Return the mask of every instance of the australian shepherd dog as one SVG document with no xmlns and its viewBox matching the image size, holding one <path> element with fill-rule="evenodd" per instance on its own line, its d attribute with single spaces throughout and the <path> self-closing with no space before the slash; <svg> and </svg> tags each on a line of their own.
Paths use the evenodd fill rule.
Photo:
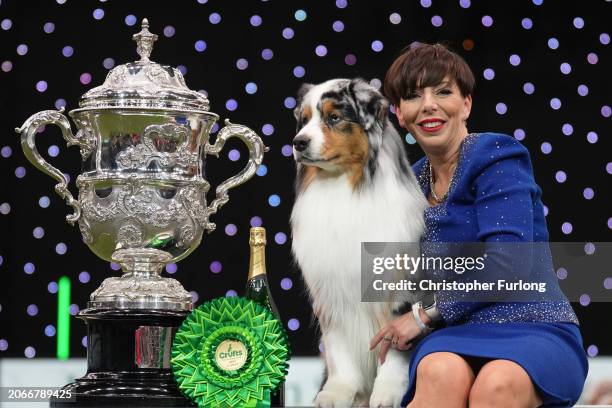
<svg viewBox="0 0 612 408">
<path fill-rule="evenodd" d="M 294 154 L 297 165 L 296 198 L 291 217 L 294 256 L 302 272 L 321 331 L 327 377 L 315 400 L 316 406 L 329 407 L 368 405 L 375 407 L 399 406 L 408 382 L 407 354 L 391 349 L 382 366 L 378 361 L 378 350 L 369 351 L 369 343 L 373 336 L 392 319 L 394 310 L 406 300 L 390 294 L 387 302 L 370 303 L 361 301 L 360 254 L 361 242 L 419 242 L 424 227 L 423 214 L 427 204 L 408 161 L 402 140 L 388 119 L 389 104 L 379 91 L 362 80 L 334 79 L 318 85 L 304 85 L 300 92 L 300 101 L 295 113 L 299 130 L 293 140 Z"/>
</svg>

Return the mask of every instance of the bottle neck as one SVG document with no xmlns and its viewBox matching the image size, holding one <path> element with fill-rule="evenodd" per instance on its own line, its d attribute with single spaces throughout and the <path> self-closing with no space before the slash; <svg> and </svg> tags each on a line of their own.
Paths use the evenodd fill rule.
<svg viewBox="0 0 612 408">
<path fill-rule="evenodd" d="M 250 250 L 250 256 L 249 269 L 248 280 L 261 275 L 266 276 L 265 248 L 265 245 L 251 245 Z"/>
</svg>

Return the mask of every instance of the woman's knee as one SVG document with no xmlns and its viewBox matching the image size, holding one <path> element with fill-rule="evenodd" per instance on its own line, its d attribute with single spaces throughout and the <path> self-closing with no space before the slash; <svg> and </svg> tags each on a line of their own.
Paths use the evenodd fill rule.
<svg viewBox="0 0 612 408">
<path fill-rule="evenodd" d="M 484 365 L 478 374 L 474 382 L 469 395 L 469 403 L 470 407 L 490 406 L 509 407 L 535 407 L 540 405 L 541 401 L 535 389 L 527 372 L 520 366 L 513 362 L 505 360 L 494 360 Z"/>
<path fill-rule="evenodd" d="M 435 387 L 438 391 L 442 389 L 446 392 L 465 393 L 466 398 L 474 380 L 474 374 L 468 363 L 460 356 L 456 354 L 447 352 L 438 352 L 427 355 L 421 360 L 417 368 L 417 392 L 419 383 L 429 385 Z"/>
</svg>

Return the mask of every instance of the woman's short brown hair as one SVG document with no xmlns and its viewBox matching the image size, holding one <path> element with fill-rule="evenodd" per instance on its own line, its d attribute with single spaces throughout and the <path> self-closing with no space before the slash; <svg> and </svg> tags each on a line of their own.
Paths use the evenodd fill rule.
<svg viewBox="0 0 612 408">
<path fill-rule="evenodd" d="M 414 43 L 409 48 L 408 46 L 393 63 L 386 73 L 384 84 L 384 93 L 395 106 L 399 106 L 400 99 L 406 99 L 409 94 L 422 87 L 435 86 L 441 83 L 446 76 L 455 81 L 463 97 L 472 95 L 475 82 L 474 75 L 464 59 L 441 44 L 432 44 Z"/>
</svg>

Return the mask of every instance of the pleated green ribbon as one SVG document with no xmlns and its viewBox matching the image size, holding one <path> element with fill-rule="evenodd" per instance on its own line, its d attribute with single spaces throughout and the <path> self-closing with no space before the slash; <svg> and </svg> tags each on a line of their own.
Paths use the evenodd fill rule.
<svg viewBox="0 0 612 408">
<path fill-rule="evenodd" d="M 237 297 L 225 297 L 215 299 L 196 308 L 185 320 L 179 329 L 173 342 L 171 363 L 173 372 L 180 390 L 200 407 L 270 407 L 270 395 L 286 377 L 289 355 L 289 346 L 286 333 L 281 324 L 268 309 L 248 299 Z"/>
</svg>

